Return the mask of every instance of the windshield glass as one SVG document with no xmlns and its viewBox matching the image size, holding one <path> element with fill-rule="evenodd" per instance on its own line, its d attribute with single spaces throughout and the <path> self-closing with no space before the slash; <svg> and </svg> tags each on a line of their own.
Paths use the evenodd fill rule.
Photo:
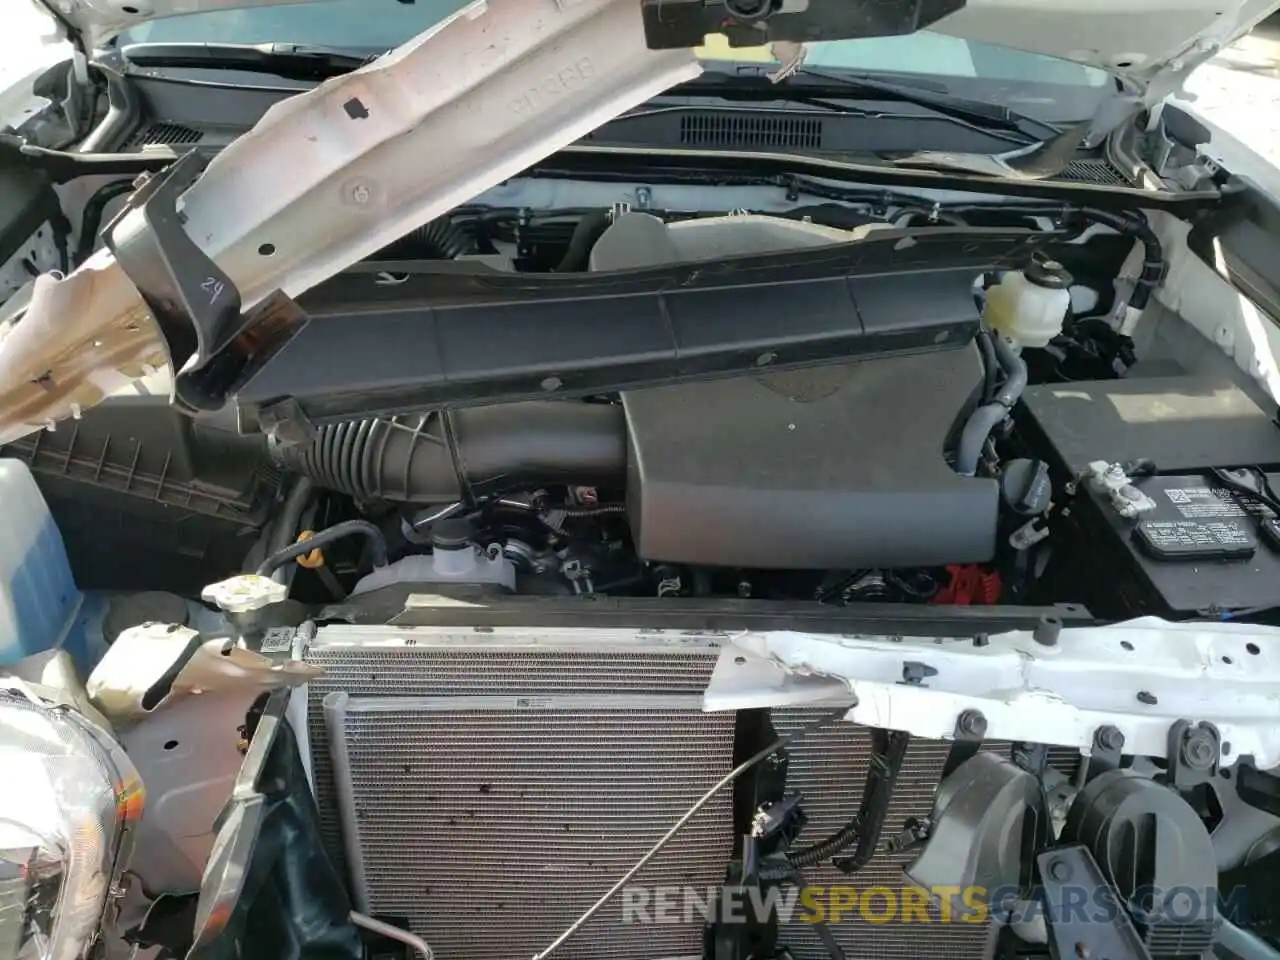
<svg viewBox="0 0 1280 960">
<path fill-rule="evenodd" d="M 120 43 L 157 42 L 289 43 L 341 47 L 364 53 L 390 49 L 467 5 L 470 0 L 428 0 L 379 4 L 374 15 L 368 0 L 315 0 L 300 4 L 217 11 L 164 18 L 135 26 L 121 36 Z M 921 31 L 913 35 L 813 43 L 805 64 L 815 68 L 878 72 L 1099 87 L 1108 81 L 1105 73 L 1066 61 L 969 40 Z M 763 50 L 730 49 L 726 44 L 711 44 L 699 52 L 705 59 L 767 61 L 769 57 Z"/>
</svg>

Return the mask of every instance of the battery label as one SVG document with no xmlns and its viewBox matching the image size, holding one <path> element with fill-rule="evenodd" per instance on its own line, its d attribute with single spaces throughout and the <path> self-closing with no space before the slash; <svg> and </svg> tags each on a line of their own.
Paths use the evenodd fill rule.
<svg viewBox="0 0 1280 960">
<path fill-rule="evenodd" d="M 1246 516 L 1245 512 L 1235 501 L 1229 491 L 1204 486 L 1167 488 L 1164 492 L 1182 517 L 1189 519 L 1216 518 L 1238 518 Z"/>
<path fill-rule="evenodd" d="M 1248 531 L 1239 525 L 1227 522 L 1197 520 L 1175 521 L 1164 521 L 1152 520 L 1142 523 L 1143 532 L 1153 546 L 1171 552 L 1179 552 L 1198 547 L 1252 549 L 1255 541 Z"/>
</svg>

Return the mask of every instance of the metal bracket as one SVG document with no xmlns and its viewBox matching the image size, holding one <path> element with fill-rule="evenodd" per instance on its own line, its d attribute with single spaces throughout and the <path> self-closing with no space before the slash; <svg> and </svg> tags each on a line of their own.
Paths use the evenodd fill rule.
<svg viewBox="0 0 1280 960">
<path fill-rule="evenodd" d="M 987 722 L 981 711 L 969 709 L 961 712 L 957 718 L 953 742 L 944 765 L 940 779 L 945 781 L 959 766 L 972 757 L 980 750 L 987 731 Z"/>
<path fill-rule="evenodd" d="M 903 829 L 896 835 L 888 839 L 885 845 L 886 853 L 893 854 L 902 853 L 915 850 L 927 843 L 932 831 L 932 822 L 927 818 L 908 817 L 904 823 Z"/>
<path fill-rule="evenodd" d="M 857 818 L 859 828 L 855 849 L 850 856 L 833 858 L 833 865 L 843 873 L 854 873 L 870 862 L 879 846 L 879 841 L 888 810 L 911 738 L 906 732 L 871 729 L 872 750 Z"/>
<path fill-rule="evenodd" d="M 1150 960 L 1150 954 L 1138 934 L 1129 915 L 1106 880 L 1090 851 L 1083 844 L 1048 850 L 1037 858 L 1053 960 L 1076 958 L 1080 960 Z M 1088 892 L 1087 905 L 1078 898 L 1082 891 Z"/>
<path fill-rule="evenodd" d="M 306 322 L 305 313 L 280 291 L 268 296 L 247 314 L 241 314 L 241 293 L 227 274 L 193 241 L 184 228 L 185 217 L 177 208 L 178 199 L 199 178 L 209 159 L 194 150 L 180 157 L 166 173 L 143 180 L 124 208 L 103 230 L 103 240 L 149 309 L 162 336 L 175 377 L 175 404 L 186 412 L 221 408 L 235 385 L 267 362 Z"/>
<path fill-rule="evenodd" d="M 208 158 L 191 151 L 177 160 L 168 171 L 145 180 L 103 231 L 103 240 L 150 310 L 165 341 L 173 368 L 179 371 L 193 357 L 195 366 L 201 366 L 229 340 L 240 320 L 241 300 L 239 291 L 228 275 L 190 239 L 183 226 L 184 218 L 177 208 L 178 199 L 201 176 Z"/>
<path fill-rule="evenodd" d="M 296 400 L 287 398 L 274 404 L 259 409 L 257 419 L 261 431 L 270 438 L 272 442 L 285 447 L 310 443 L 316 439 L 318 432 L 315 426 L 302 410 Z"/>
<path fill-rule="evenodd" d="M 1179 720 L 1170 726 L 1168 738 L 1167 766 L 1166 777 L 1168 783 L 1180 790 L 1185 790 L 1210 781 L 1216 776 L 1221 752 L 1221 739 L 1218 729 L 1213 724 L 1202 722 L 1193 726 L 1189 720 Z"/>
<path fill-rule="evenodd" d="M 1012 745 L 1010 752 L 1010 759 L 1021 768 L 1038 777 L 1043 775 L 1048 764 L 1048 745 L 1040 743 L 1017 742 Z"/>
<path fill-rule="evenodd" d="M 764 802 L 753 815 L 750 838 L 761 841 L 776 839 L 783 848 L 790 846 L 804 826 L 807 818 L 800 805 L 802 797 L 797 791 L 783 795 L 781 800 Z"/>
</svg>

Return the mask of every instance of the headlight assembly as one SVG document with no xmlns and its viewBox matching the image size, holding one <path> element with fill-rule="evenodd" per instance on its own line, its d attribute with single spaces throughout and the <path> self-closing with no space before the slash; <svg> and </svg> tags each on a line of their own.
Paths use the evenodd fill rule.
<svg viewBox="0 0 1280 960">
<path fill-rule="evenodd" d="M 117 743 L 87 718 L 64 706 L 45 704 L 15 691 L 0 689 L 0 960 L 78 960 L 94 942 L 107 910 L 116 901 L 117 883 L 128 852 L 132 826 L 141 814 L 143 794 L 139 778 Z"/>
</svg>

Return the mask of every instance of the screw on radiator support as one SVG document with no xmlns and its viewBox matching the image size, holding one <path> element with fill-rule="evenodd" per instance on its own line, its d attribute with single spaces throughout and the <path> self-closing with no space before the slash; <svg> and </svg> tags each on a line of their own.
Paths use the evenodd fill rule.
<svg viewBox="0 0 1280 960">
<path fill-rule="evenodd" d="M 1136 697 L 1139 702 L 1148 705 L 1156 705 L 1158 702 L 1158 698 L 1153 694 L 1144 690 L 1138 692 Z"/>
<path fill-rule="evenodd" d="M 1183 759 L 1187 766 L 1195 770 L 1207 770 L 1212 767 L 1218 756 L 1218 747 L 1215 738 L 1208 732 L 1202 729 L 1193 729 L 1186 732 L 1181 749 Z"/>
<path fill-rule="evenodd" d="M 1125 742 L 1123 734 L 1117 727 L 1106 725 L 1095 730 L 1095 743 L 1104 750 L 1113 751 L 1122 749 Z"/>
</svg>

